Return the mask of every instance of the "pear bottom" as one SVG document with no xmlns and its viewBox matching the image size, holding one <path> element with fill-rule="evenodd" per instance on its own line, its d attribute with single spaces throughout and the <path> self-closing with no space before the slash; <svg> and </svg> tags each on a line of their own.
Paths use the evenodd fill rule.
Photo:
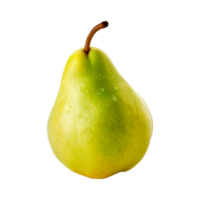
<svg viewBox="0 0 200 200">
<path fill-rule="evenodd" d="M 106 178 L 119 172 L 124 172 L 129 170 L 139 163 L 145 154 L 148 148 L 151 136 L 151 120 L 148 115 L 141 115 L 140 111 L 139 113 L 132 112 L 132 116 L 124 117 L 125 113 L 116 117 L 111 111 L 103 113 L 98 113 L 98 110 L 92 109 L 86 109 L 88 115 L 85 114 L 82 118 L 76 117 L 78 120 L 66 118 L 71 113 L 59 112 L 57 114 L 57 109 L 52 111 L 48 124 L 48 136 L 51 147 L 58 160 L 71 170 L 87 177 L 98 179 Z M 94 116 L 91 118 L 88 116 Z"/>
</svg>

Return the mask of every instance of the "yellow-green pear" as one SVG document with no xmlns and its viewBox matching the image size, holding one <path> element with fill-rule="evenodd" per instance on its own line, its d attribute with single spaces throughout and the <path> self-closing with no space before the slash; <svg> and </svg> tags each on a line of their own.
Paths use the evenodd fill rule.
<svg viewBox="0 0 200 200">
<path fill-rule="evenodd" d="M 85 47 L 74 52 L 69 58 L 66 64 L 63 74 L 59 91 L 54 105 L 51 111 L 48 122 L 48 138 L 53 151 L 58 160 L 71 170 L 79 174 L 92 178 L 100 179 L 108 177 L 119 172 L 123 172 L 131 169 L 142 159 L 149 145 L 153 129 L 153 123 L 150 111 L 147 105 L 140 95 L 129 85 L 119 73 L 107 55 L 101 50 L 90 46 L 91 39 L 97 31 L 108 26 L 108 22 L 102 22 L 93 28 L 86 41 Z"/>
</svg>

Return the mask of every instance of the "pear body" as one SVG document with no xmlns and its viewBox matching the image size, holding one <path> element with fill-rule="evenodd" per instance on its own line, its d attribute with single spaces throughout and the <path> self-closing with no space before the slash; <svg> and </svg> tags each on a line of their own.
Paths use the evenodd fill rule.
<svg viewBox="0 0 200 200">
<path fill-rule="evenodd" d="M 48 122 L 48 136 L 51 147 L 58 160 L 71 170 L 79 174 L 92 178 L 97 178 L 99 179 L 108 177 L 119 172 L 126 171 L 132 168 L 141 160 L 148 148 L 153 129 L 153 123 L 150 111 L 141 96 L 135 91 L 131 87 L 122 77 L 116 69 L 107 55 L 99 49 L 92 47 L 87 55 L 82 48 L 74 52 L 67 61 L 62 78 L 60 88 L 54 105 L 51 111 Z"/>
</svg>

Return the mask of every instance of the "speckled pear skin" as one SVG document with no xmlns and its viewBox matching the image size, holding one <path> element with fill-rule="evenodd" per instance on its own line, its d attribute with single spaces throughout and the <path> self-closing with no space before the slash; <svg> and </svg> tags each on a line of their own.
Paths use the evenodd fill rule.
<svg viewBox="0 0 200 200">
<path fill-rule="evenodd" d="M 87 177 L 99 179 L 106 178 L 116 173 L 129 170 L 135 166 L 143 157 L 149 145 L 153 129 L 153 123 L 150 111 L 141 96 L 135 91 L 131 87 L 122 77 L 118 72 L 109 58 L 104 52 L 97 48 L 91 47 L 88 55 L 81 49 L 74 52 L 67 61 L 64 71 L 59 91 L 54 105 L 51 111 L 48 122 L 48 136 L 51 147 L 58 160 L 71 170 Z"/>
</svg>

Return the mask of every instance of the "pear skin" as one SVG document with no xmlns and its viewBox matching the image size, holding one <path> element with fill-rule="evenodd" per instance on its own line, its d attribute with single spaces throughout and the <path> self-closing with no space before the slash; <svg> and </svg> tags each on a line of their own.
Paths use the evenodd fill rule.
<svg viewBox="0 0 200 200">
<path fill-rule="evenodd" d="M 127 83 L 119 73 L 107 55 L 101 50 L 92 46 L 87 54 L 83 48 L 76 51 L 71 55 L 66 64 L 63 74 L 59 91 L 56 100 L 49 117 L 48 122 L 48 138 L 53 151 L 58 160 L 71 170 L 87 177 L 98 179 L 106 178 L 116 173 L 129 170 L 139 163 L 147 151 L 153 131 L 153 122 L 151 114 L 147 105 L 140 95 Z"/>
</svg>

